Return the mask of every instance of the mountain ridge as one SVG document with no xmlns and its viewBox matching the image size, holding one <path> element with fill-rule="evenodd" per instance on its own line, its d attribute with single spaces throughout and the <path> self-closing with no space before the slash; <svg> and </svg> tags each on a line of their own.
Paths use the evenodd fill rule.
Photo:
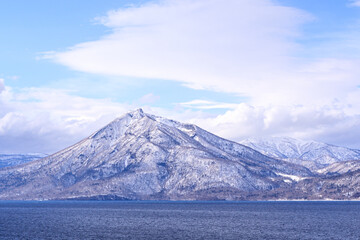
<svg viewBox="0 0 360 240">
<path fill-rule="evenodd" d="M 43 159 L 8 169 L 0 172 L 0 198 L 33 199 L 86 198 L 111 195 L 128 199 L 188 199 L 237 198 L 244 193 L 262 189 L 266 190 L 276 188 L 286 183 L 282 174 L 289 175 L 312 176 L 313 174 L 306 168 L 267 157 L 252 149 L 216 136 L 194 125 L 185 124 L 144 113 L 141 109 L 123 115 L 81 141 L 65 149 Z"/>
<path fill-rule="evenodd" d="M 318 170 L 337 162 L 356 160 L 360 160 L 360 150 L 347 148 L 314 141 L 307 141 L 295 139 L 287 137 L 268 137 L 266 138 L 251 138 L 240 141 L 239 143 L 250 147 L 260 152 L 265 155 L 304 166 L 314 170 Z"/>
<path fill-rule="evenodd" d="M 140 109 L 123 115 L 81 141 L 50 156 L 23 165 L 0 169 L 0 200 L 53 200 L 58 199 L 139 200 L 265 200 L 288 199 L 315 199 L 322 195 L 317 193 L 317 184 L 330 178 L 324 173 L 311 171 L 303 166 L 266 156 L 251 148 L 219 137 L 193 124 L 186 124 L 145 113 Z M 351 195 L 331 193 L 328 197 L 335 199 L 347 199 L 356 196 L 357 192 Z M 312 189 L 310 194 L 306 193 L 305 187 Z M 346 177 L 335 183 L 344 182 Z"/>
<path fill-rule="evenodd" d="M 36 153 L 30 153 L 26 154 L 0 154 L 0 168 L 2 168 L 14 166 L 22 164 L 36 160 L 47 156 L 46 154 Z"/>
</svg>

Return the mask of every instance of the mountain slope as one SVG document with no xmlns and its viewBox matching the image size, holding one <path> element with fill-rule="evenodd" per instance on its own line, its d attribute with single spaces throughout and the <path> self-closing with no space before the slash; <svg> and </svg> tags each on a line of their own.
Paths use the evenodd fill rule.
<svg viewBox="0 0 360 240">
<path fill-rule="evenodd" d="M 359 160 L 355 160 L 353 161 L 337 162 L 317 171 L 319 173 L 323 175 L 334 176 L 348 173 L 353 172 L 360 170 L 360 162 Z"/>
<path fill-rule="evenodd" d="M 181 200 L 204 199 L 248 199 L 253 192 L 270 190 L 293 184 L 293 177 L 300 179 L 313 176 L 307 168 L 265 156 L 252 149 L 216 136 L 194 125 L 185 124 L 147 114 L 140 109 L 115 120 L 94 134 L 78 143 L 50 156 L 21 166 L 8 168 L 4 170 L 0 169 L 0 199 L 38 199 L 164 199 Z"/>
<path fill-rule="evenodd" d="M 360 150 L 351 149 L 318 142 L 297 140 L 292 138 L 286 138 L 276 137 L 274 138 L 254 138 L 241 141 L 240 143 L 250 147 L 268 156 L 308 167 L 313 170 L 317 170 L 325 167 L 333 163 L 354 160 L 360 160 Z"/>
<path fill-rule="evenodd" d="M 360 170 L 357 165 L 356 169 L 350 170 L 346 172 L 341 173 L 337 172 L 324 175 L 320 177 L 307 179 L 300 182 L 294 187 L 294 192 L 298 192 L 298 197 L 305 199 L 323 199 L 346 200 L 360 200 Z"/>
<path fill-rule="evenodd" d="M 10 166 L 14 166 L 22 164 L 36 160 L 42 158 L 46 156 L 45 154 L 0 154 L 0 168 L 8 167 Z"/>
</svg>

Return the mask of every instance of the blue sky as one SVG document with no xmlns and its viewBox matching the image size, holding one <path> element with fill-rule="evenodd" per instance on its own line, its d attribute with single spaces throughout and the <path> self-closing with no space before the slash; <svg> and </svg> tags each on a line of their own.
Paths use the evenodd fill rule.
<svg viewBox="0 0 360 240">
<path fill-rule="evenodd" d="M 111 97 L 114 101 L 135 102 L 141 97 L 151 93 L 164 99 L 156 103 L 157 106 L 172 108 L 174 103 L 191 100 L 200 95 L 206 99 L 220 101 L 238 101 L 242 99 L 234 95 L 222 94 L 211 91 L 197 91 L 184 87 L 178 83 L 164 81 L 160 79 L 152 79 L 150 83 L 139 78 L 128 76 L 118 77 L 88 74 L 70 70 L 66 67 L 47 60 L 39 59 L 40 54 L 49 51 L 61 51 L 81 42 L 96 40 L 111 32 L 109 28 L 97 23 L 94 18 L 104 16 L 110 10 L 143 4 L 148 1 L 120 1 L 110 0 L 100 1 L 63 1 L 53 2 L 45 1 L 6 1 L 0 3 L 0 28 L 1 32 L 0 51 L 2 53 L 0 77 L 6 79 L 6 84 L 15 90 L 31 87 L 44 87 L 65 88 L 80 96 L 96 98 Z M 179 96 L 173 92 L 182 92 Z"/>
<path fill-rule="evenodd" d="M 119 1 L 111 0 L 63 1 L 16 0 L 0 1 L 0 152 L 42 152 L 51 153 L 79 140 L 125 112 L 142 106 L 146 111 L 183 121 L 197 124 L 222 136 L 236 141 L 247 137 L 262 136 L 286 136 L 323 141 L 340 145 L 360 148 L 360 141 L 356 138 L 360 132 L 359 80 L 360 2 L 341 0 L 257 0 L 221 1 L 217 0 Z"/>
</svg>

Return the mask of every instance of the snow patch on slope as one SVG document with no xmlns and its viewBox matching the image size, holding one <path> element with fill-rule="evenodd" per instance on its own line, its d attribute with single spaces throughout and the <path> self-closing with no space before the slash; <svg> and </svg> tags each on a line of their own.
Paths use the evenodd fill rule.
<svg viewBox="0 0 360 240">
<path fill-rule="evenodd" d="M 305 177 L 295 176 L 297 175 L 291 175 L 280 173 L 276 173 L 276 174 L 286 178 L 288 178 L 292 180 L 297 182 L 301 180 L 306 179 Z M 286 181 L 285 179 L 284 181 Z"/>
</svg>

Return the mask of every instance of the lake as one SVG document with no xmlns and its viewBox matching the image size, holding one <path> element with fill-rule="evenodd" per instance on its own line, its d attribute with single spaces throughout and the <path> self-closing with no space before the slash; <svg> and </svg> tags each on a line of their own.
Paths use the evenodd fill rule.
<svg viewBox="0 0 360 240">
<path fill-rule="evenodd" d="M 273 202 L 176 202 L 136 201 L 56 201 L 40 202 L 0 201 L 0 239 L 360 239 L 360 202 L 299 202 L 295 201 Z"/>
</svg>

